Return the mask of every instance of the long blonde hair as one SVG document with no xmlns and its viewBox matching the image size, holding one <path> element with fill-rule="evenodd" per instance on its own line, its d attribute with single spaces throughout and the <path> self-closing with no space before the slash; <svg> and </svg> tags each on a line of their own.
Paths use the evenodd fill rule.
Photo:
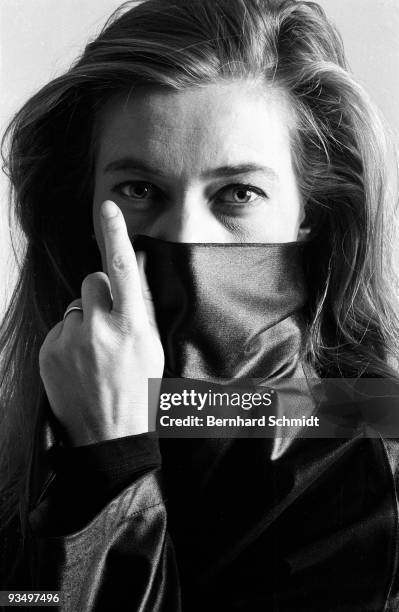
<svg viewBox="0 0 399 612">
<path fill-rule="evenodd" d="M 297 119 L 291 138 L 296 175 L 312 231 L 304 260 L 311 293 L 307 310 L 308 332 L 307 359 L 322 376 L 397 376 L 399 348 L 398 281 L 394 260 L 398 208 L 397 193 L 388 171 L 386 136 L 375 108 L 347 69 L 340 37 L 317 3 L 291 0 L 149 0 L 125 4 L 112 16 L 98 37 L 87 45 L 80 59 L 64 74 L 46 85 L 21 108 L 9 126 L 4 139 L 4 161 L 11 182 L 13 207 L 26 238 L 27 248 L 19 280 L 1 330 L 2 372 L 0 377 L 2 409 L 0 475 L 3 491 L 3 526 L 16 518 L 24 535 L 30 500 L 30 478 L 35 448 L 42 442 L 45 396 L 38 369 L 38 351 L 48 331 L 60 318 L 69 301 L 79 295 L 81 282 L 86 274 L 101 267 L 97 247 L 90 241 L 93 176 L 92 144 L 94 119 L 103 104 L 117 92 L 134 92 L 135 87 L 150 84 L 180 90 L 226 79 L 257 79 L 284 90 L 290 98 Z M 82 223 L 75 224 L 77 210 Z"/>
</svg>

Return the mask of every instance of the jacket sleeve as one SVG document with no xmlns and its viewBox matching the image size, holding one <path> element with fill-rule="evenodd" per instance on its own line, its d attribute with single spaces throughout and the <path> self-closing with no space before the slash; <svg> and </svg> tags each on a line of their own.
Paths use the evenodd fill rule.
<svg viewBox="0 0 399 612">
<path fill-rule="evenodd" d="M 30 515 L 29 520 L 32 540 L 35 589 L 44 590 L 60 590 L 62 612 L 124 610 L 142 612 L 181 611 L 179 579 L 173 546 L 167 531 L 167 515 L 162 487 L 162 470 L 156 456 L 145 437 L 133 436 L 128 440 L 111 441 L 93 449 L 84 448 L 66 451 L 52 461 L 57 469 Z M 83 461 L 85 454 L 92 462 Z M 101 463 L 108 456 L 108 464 Z M 118 451 L 118 444 L 124 448 Z"/>
</svg>

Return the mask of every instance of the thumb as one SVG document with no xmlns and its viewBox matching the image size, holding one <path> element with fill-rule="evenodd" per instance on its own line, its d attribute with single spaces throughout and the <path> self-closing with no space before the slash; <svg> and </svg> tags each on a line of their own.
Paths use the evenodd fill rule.
<svg viewBox="0 0 399 612">
<path fill-rule="evenodd" d="M 146 258 L 146 254 L 141 251 L 136 253 L 136 256 L 140 279 L 141 289 L 144 302 L 147 314 L 148 320 L 151 326 L 159 333 L 156 321 L 155 310 L 152 295 L 149 287 L 145 270 Z"/>
</svg>

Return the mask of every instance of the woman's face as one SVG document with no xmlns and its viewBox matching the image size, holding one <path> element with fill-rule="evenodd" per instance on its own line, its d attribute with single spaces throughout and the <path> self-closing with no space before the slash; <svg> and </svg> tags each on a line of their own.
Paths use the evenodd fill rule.
<svg viewBox="0 0 399 612">
<path fill-rule="evenodd" d="M 298 232 L 303 216 L 303 208 L 293 169 L 289 135 L 292 120 L 289 106 L 282 93 L 244 82 L 226 83 L 176 92 L 147 89 L 111 100 L 103 110 L 98 121 L 93 212 L 96 237 L 103 256 L 104 252 L 99 220 L 99 207 L 104 200 L 111 199 L 118 204 L 124 215 L 130 235 L 138 233 L 171 241 L 206 243 L 260 242 L 271 243 L 294 241 L 301 238 Z"/>
</svg>

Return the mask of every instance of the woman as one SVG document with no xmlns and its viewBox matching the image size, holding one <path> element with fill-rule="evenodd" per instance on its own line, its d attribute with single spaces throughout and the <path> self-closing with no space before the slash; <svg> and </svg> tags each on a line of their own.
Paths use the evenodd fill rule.
<svg viewBox="0 0 399 612">
<path fill-rule="evenodd" d="M 372 105 L 347 70 L 340 38 L 317 4 L 287 0 L 147 0 L 137 5 L 124 5 L 68 72 L 47 85 L 18 112 L 9 129 L 8 169 L 14 192 L 16 213 L 27 238 L 27 249 L 18 286 L 6 317 L 2 337 L 4 355 L 2 445 L 5 588 L 61 590 L 63 610 L 317 610 L 394 610 L 398 604 L 396 574 L 397 526 L 395 480 L 398 452 L 397 440 L 369 437 L 357 429 L 347 438 L 307 439 L 298 432 L 287 441 L 277 430 L 269 438 L 160 440 L 147 430 L 148 379 L 171 378 L 202 380 L 220 385 L 255 378 L 263 384 L 334 378 L 397 378 L 399 335 L 393 254 L 396 206 L 387 169 L 384 134 Z M 298 409 L 299 391 L 277 404 L 287 414 Z"/>
</svg>

